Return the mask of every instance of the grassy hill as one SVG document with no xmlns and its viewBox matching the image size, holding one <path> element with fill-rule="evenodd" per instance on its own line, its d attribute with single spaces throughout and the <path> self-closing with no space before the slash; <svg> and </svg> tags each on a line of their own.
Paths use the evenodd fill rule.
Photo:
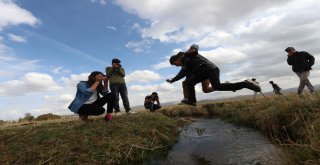
<svg viewBox="0 0 320 165">
<path fill-rule="evenodd" d="M 177 142 L 180 127 L 187 123 L 179 118 L 182 117 L 218 117 L 232 123 L 257 129 L 272 141 L 280 146 L 293 156 L 294 161 L 300 164 L 320 164 L 320 92 L 312 94 L 297 95 L 295 94 L 287 94 L 283 96 L 275 96 L 259 97 L 255 99 L 236 99 L 200 102 L 197 107 L 182 105 L 173 105 L 163 108 L 155 113 L 150 113 L 146 111 L 140 111 L 139 113 L 116 116 L 112 122 L 106 122 L 100 117 L 93 118 L 92 122 L 83 122 L 76 118 L 42 121 L 17 125 L 1 125 L 0 130 L 0 164 L 139 164 L 144 163 L 158 155 L 165 154 Z"/>
</svg>

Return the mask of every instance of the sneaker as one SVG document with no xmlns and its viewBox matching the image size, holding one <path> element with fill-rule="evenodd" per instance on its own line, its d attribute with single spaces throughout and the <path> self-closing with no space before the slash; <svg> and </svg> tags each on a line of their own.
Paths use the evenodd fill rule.
<svg viewBox="0 0 320 165">
<path fill-rule="evenodd" d="M 183 104 L 183 102 L 189 100 L 187 98 L 183 98 L 181 101 Z"/>
<path fill-rule="evenodd" d="M 138 113 L 131 110 L 127 113 L 132 114 Z"/>
<path fill-rule="evenodd" d="M 250 79 L 243 81 L 246 82 L 248 85 L 248 89 L 250 89 L 256 92 L 261 92 L 261 88 L 260 85 L 259 85 L 255 82 Z"/>
<path fill-rule="evenodd" d="M 79 118 L 83 121 L 88 121 L 88 115 L 81 115 L 80 113 Z"/>
<path fill-rule="evenodd" d="M 111 114 L 107 114 L 105 117 L 106 122 L 107 121 L 111 121 L 113 117 Z"/>
<path fill-rule="evenodd" d="M 197 106 L 196 103 L 188 100 L 182 100 L 181 102 L 185 104 L 193 106 Z"/>
<path fill-rule="evenodd" d="M 130 113 L 128 112 L 132 109 L 130 108 L 128 109 L 126 109 L 126 113 Z"/>
</svg>

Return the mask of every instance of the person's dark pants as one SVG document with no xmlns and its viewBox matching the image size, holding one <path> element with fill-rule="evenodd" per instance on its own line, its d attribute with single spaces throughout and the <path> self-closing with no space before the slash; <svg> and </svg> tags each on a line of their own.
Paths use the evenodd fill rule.
<svg viewBox="0 0 320 165">
<path fill-rule="evenodd" d="M 283 94 L 279 91 L 281 90 L 274 90 L 275 94 L 280 95 L 281 95 Z"/>
<path fill-rule="evenodd" d="M 150 110 L 150 112 L 154 112 L 156 110 L 161 108 L 161 106 L 157 104 L 151 103 L 153 102 L 149 102 L 144 104 L 145 108 Z"/>
<path fill-rule="evenodd" d="M 195 85 L 200 82 L 204 81 L 205 79 L 209 79 L 212 86 L 215 90 L 220 91 L 234 91 L 239 90 L 244 88 L 248 88 L 248 84 L 246 82 L 228 83 L 220 83 L 220 71 L 218 68 L 214 68 L 203 72 L 189 78 L 188 83 L 188 90 L 189 96 L 188 100 L 191 102 L 196 102 L 195 89 Z"/>
<path fill-rule="evenodd" d="M 100 98 L 99 98 L 94 102 L 91 104 L 83 104 L 78 111 L 78 114 L 83 115 L 100 115 L 104 113 L 105 111 L 106 110 L 102 107 L 107 103 L 107 113 L 112 113 L 115 101 L 115 96 L 111 93 L 109 93 L 104 96 Z"/>
<path fill-rule="evenodd" d="M 110 89 L 112 94 L 113 93 L 115 96 L 116 97 L 115 100 L 114 108 L 116 112 L 120 111 L 119 102 L 119 93 L 122 99 L 123 105 L 126 111 L 129 111 L 131 109 L 130 106 L 128 98 L 128 94 L 126 84 L 124 83 L 122 84 L 110 84 Z"/>
</svg>

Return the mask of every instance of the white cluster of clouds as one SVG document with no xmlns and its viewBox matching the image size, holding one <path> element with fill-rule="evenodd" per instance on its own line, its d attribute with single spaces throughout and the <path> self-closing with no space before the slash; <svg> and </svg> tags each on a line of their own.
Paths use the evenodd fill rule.
<svg viewBox="0 0 320 165">
<path fill-rule="evenodd" d="M 0 14 L 0 31 L 4 30 L 2 29 L 8 26 L 14 26 L 22 24 L 31 25 L 29 26 L 34 26 L 37 24 L 41 23 L 41 21 L 35 17 L 28 11 L 20 7 L 11 0 L 0 0 L 0 10 L 2 14 Z"/>
<path fill-rule="evenodd" d="M 320 42 L 318 38 L 320 32 L 319 28 L 320 22 L 316 13 L 320 8 L 320 3 L 314 0 L 300 1 L 296 0 L 288 1 L 278 1 L 274 0 L 262 1 L 255 1 L 249 0 L 241 1 L 241 5 L 235 5 L 236 1 L 232 0 L 221 1 L 215 0 L 201 0 L 196 2 L 191 0 L 181 0 L 173 1 L 165 0 L 160 2 L 150 1 L 147 3 L 138 3 L 138 0 L 129 1 L 117 0 L 116 3 L 121 6 L 124 10 L 150 22 L 149 26 L 143 27 L 135 24 L 143 39 L 155 39 L 164 42 L 179 42 L 186 43 L 186 47 L 192 43 L 196 43 L 200 45 L 200 53 L 218 65 L 228 79 L 237 80 L 254 76 L 264 78 L 259 80 L 267 82 L 270 78 L 277 77 L 286 76 L 290 73 L 294 76 L 291 71 L 290 67 L 286 64 L 286 54 L 283 50 L 289 46 L 293 46 L 298 50 L 304 50 L 310 52 L 318 59 L 320 52 L 318 46 Z M 165 68 L 169 65 L 162 62 L 153 66 L 158 69 Z M 313 69 L 320 69 L 316 65 Z M 157 12 L 153 12 L 155 8 Z"/>
<path fill-rule="evenodd" d="M 15 35 L 10 33 L 9 35 L 9 39 L 12 41 L 23 43 L 27 42 L 26 41 L 26 38 L 21 36 Z"/>
</svg>

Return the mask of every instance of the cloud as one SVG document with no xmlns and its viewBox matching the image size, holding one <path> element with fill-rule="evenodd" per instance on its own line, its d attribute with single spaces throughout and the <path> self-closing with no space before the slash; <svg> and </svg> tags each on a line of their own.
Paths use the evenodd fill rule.
<svg viewBox="0 0 320 165">
<path fill-rule="evenodd" d="M 133 51 L 139 53 L 142 52 L 148 52 L 151 47 L 151 45 L 153 42 L 153 41 L 146 39 L 144 39 L 140 41 L 135 42 L 137 41 L 131 41 L 126 44 L 126 47 L 135 50 Z"/>
<path fill-rule="evenodd" d="M 165 68 L 167 68 L 171 67 L 170 62 L 169 61 L 170 57 L 165 57 L 165 60 L 159 63 L 152 66 L 153 68 L 157 70 Z"/>
<path fill-rule="evenodd" d="M 114 30 L 112 31 L 117 31 L 117 28 L 113 26 L 107 26 L 107 29 Z"/>
<path fill-rule="evenodd" d="M 33 115 L 36 116 L 47 113 L 52 113 L 60 115 L 67 115 L 74 114 L 67 108 L 75 96 L 78 82 L 87 80 L 89 73 L 85 73 L 73 74 L 67 77 L 61 77 L 60 80 L 61 84 L 59 85 L 51 76 L 47 74 L 31 72 L 24 75 L 21 79 L 8 81 L 6 82 L 0 83 L 0 98 L 1 96 L 0 103 L 5 102 L 9 104 L 0 104 L 0 107 L 3 111 L 0 112 L 0 119 L 18 119 L 19 117 L 23 117 L 24 113 L 29 112 Z M 30 101 L 33 104 L 29 104 Z"/>
<path fill-rule="evenodd" d="M 186 40 L 200 38 L 208 34 L 213 33 L 218 29 L 224 29 L 242 21 L 246 18 L 252 15 L 276 6 L 283 5 L 286 1 L 282 0 L 278 1 L 274 0 L 264 1 L 254 1 L 248 0 L 242 1 L 241 5 L 234 5 L 234 0 L 218 1 L 206 0 L 202 0 L 201 3 L 190 0 L 180 0 L 174 1 L 166 0 L 159 2 L 155 1 L 148 3 L 139 3 L 138 0 L 129 1 L 121 0 L 116 0 L 116 3 L 129 13 L 134 14 L 141 18 L 151 22 L 149 27 L 144 27 L 141 31 L 142 37 L 147 38 L 158 39 L 163 42 L 181 42 Z M 156 7 L 157 12 L 153 12 Z M 190 9 L 188 10 L 180 10 L 182 9 Z M 192 15 L 190 12 L 191 9 Z"/>
<path fill-rule="evenodd" d="M 62 77 L 61 80 L 66 88 L 67 87 L 75 88 L 77 84 L 81 81 L 86 81 L 88 80 L 88 76 L 91 74 L 88 72 L 84 72 L 86 73 L 75 74 L 71 74 L 70 77 Z"/>
<path fill-rule="evenodd" d="M 32 72 L 30 72 L 25 74 L 22 78 L 16 80 L 12 80 L 5 82 L 0 83 L 0 96 L 19 96 L 29 94 L 27 93 L 39 92 L 54 91 L 62 89 L 53 79 L 50 75 L 42 73 Z"/>
<path fill-rule="evenodd" d="M 125 77 L 126 81 L 126 82 L 130 83 L 128 82 L 147 82 L 159 80 L 161 78 L 160 75 L 152 71 L 146 70 L 139 70 L 135 71 L 131 73 Z"/>
<path fill-rule="evenodd" d="M 93 3 L 99 3 L 104 6 L 105 4 L 106 6 L 107 1 L 105 0 L 90 0 L 92 4 Z"/>
<path fill-rule="evenodd" d="M 0 31 L 4 28 L 11 25 L 15 25 L 26 24 L 31 26 L 35 26 L 35 25 L 40 23 L 40 20 L 35 17 L 28 11 L 16 5 L 13 0 L 0 0 L 0 9 L 1 13 L 0 18 Z"/>
<path fill-rule="evenodd" d="M 316 59 L 319 58 L 320 50 L 318 46 L 320 43 L 318 36 L 320 35 L 320 22 L 316 14 L 320 8 L 320 4 L 315 0 L 300 1 L 296 0 L 290 1 L 277 1 L 273 0 L 265 1 L 252 1 L 248 0 L 242 1 L 240 6 L 233 5 L 234 0 L 220 1 L 203 0 L 201 3 L 190 0 L 182 1 L 167 1 L 144 3 L 137 3 L 137 1 L 130 1 L 118 0 L 115 2 L 125 10 L 151 23 L 145 26 L 135 24 L 136 30 L 140 33 L 142 38 L 158 40 L 168 43 L 176 42 L 188 45 L 192 43 L 196 43 L 200 45 L 200 53 L 216 64 L 217 64 L 221 71 L 221 78 L 228 80 L 241 80 L 252 77 L 259 77 L 262 82 L 272 78 L 284 77 L 292 73 L 291 69 L 286 63 L 286 54 L 283 50 L 288 46 L 292 46 L 300 50 L 307 51 L 315 56 Z M 168 67 L 165 60 L 153 66 L 156 70 Z M 187 10 L 180 10 L 181 8 L 193 10 L 192 14 Z M 157 12 L 153 12 L 153 8 L 157 8 Z M 319 67 L 314 67 L 315 71 L 319 70 Z M 298 16 L 295 11 L 300 11 Z"/>
<path fill-rule="evenodd" d="M 14 56 L 14 50 L 11 48 L 3 44 L 2 41 L 1 36 L 0 39 L 0 67 L 1 79 L 8 79 L 13 78 L 19 75 L 23 74 L 27 72 L 33 71 L 38 68 L 40 67 L 39 64 L 39 60 L 28 60 Z"/>
<path fill-rule="evenodd" d="M 166 56 L 164 60 L 161 62 L 152 66 L 153 68 L 157 70 L 165 68 L 167 68 L 171 67 L 171 65 L 169 61 L 170 57 L 173 55 L 177 54 L 179 52 L 184 50 L 178 49 L 173 49 L 171 54 L 170 55 L 170 56 Z"/>
<path fill-rule="evenodd" d="M 226 48 L 221 47 L 208 51 L 199 51 L 200 55 L 201 54 L 208 59 L 212 61 L 216 61 L 213 63 L 224 65 L 230 64 L 234 65 L 242 62 L 247 59 L 247 55 L 244 53 L 237 50 L 230 48 Z"/>
<path fill-rule="evenodd" d="M 65 69 L 63 68 L 65 67 L 60 66 L 59 67 L 55 67 L 51 69 L 52 72 L 56 74 L 63 73 L 69 73 L 72 71 Z"/>
<path fill-rule="evenodd" d="M 21 36 L 15 35 L 10 33 L 9 35 L 9 39 L 12 41 L 16 42 L 25 43 L 26 42 L 26 38 Z"/>
</svg>

